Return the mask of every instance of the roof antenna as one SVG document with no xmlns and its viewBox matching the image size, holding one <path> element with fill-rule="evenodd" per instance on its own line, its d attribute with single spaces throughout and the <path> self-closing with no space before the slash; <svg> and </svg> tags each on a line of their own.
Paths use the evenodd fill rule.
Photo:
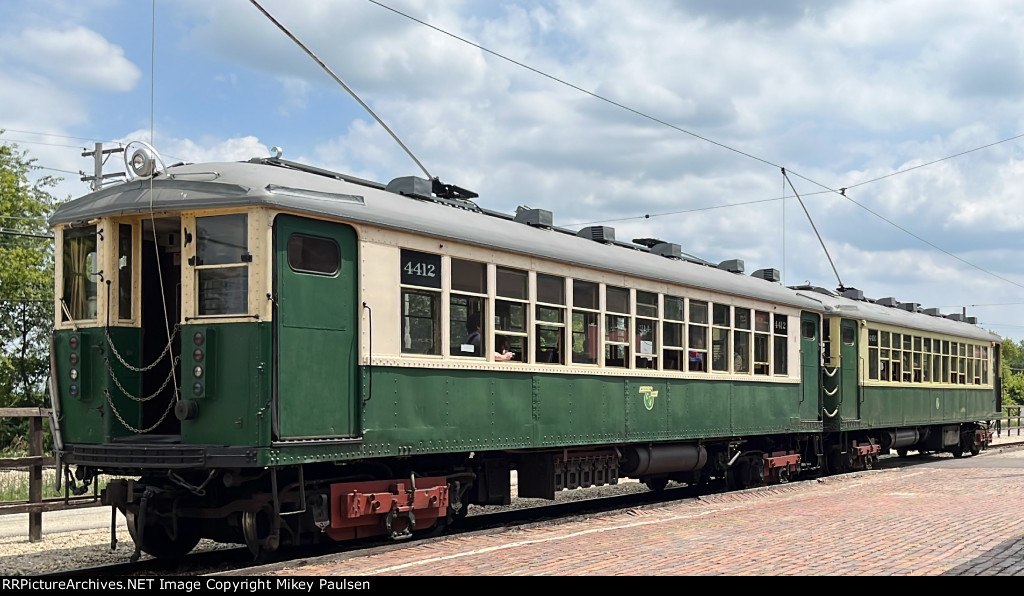
<svg viewBox="0 0 1024 596">
<path fill-rule="evenodd" d="M 301 48 L 316 62 L 362 106 L 390 135 L 412 159 L 420 168 L 429 179 L 434 179 L 424 166 L 395 134 L 370 108 L 367 104 L 363 102 L 353 90 L 347 85 L 310 50 L 271 15 L 255 0 L 250 0 L 251 3 Z"/>
<path fill-rule="evenodd" d="M 781 172 L 784 178 L 791 188 L 808 218 L 815 233 L 837 278 L 839 285 L 837 289 L 840 293 L 846 289 L 831 258 L 823 241 L 807 209 L 788 176 L 784 168 L 781 168 Z"/>
</svg>

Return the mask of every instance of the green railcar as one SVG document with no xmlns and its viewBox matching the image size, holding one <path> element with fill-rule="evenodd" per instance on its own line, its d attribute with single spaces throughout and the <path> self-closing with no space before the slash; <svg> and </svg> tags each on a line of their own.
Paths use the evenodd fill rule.
<svg viewBox="0 0 1024 596">
<path fill-rule="evenodd" d="M 124 512 L 139 550 L 169 558 L 189 552 L 200 538 L 247 544 L 256 555 L 279 547 L 384 534 L 399 536 L 443 527 L 464 515 L 468 506 L 509 503 L 516 473 L 518 496 L 553 498 L 557 492 L 637 478 L 656 490 L 673 481 L 740 488 L 866 465 L 884 448 L 949 449 L 951 429 L 966 447 L 985 446 L 984 423 L 995 410 L 997 338 L 968 323 L 914 313 L 892 321 L 885 306 L 780 285 L 770 269 L 746 277 L 737 261 L 717 265 L 689 256 L 668 241 L 618 242 L 611 228 L 559 229 L 544 210 L 522 210 L 513 217 L 481 209 L 470 191 L 435 181 L 403 177 L 383 185 L 274 158 L 158 168 L 151 148 L 142 147 L 127 162 L 141 167 L 133 178 L 63 205 L 52 218 L 58 245 L 52 379 L 60 460 L 78 491 L 105 475 L 117 477 L 103 491 L 104 502 Z M 911 336 L 911 348 L 885 362 L 911 361 L 911 381 L 871 378 L 865 365 L 871 329 Z M 913 382 L 913 357 L 942 358 L 943 341 L 956 345 L 955 377 Z M 856 330 L 852 344 L 827 340 L 849 324 Z M 914 337 L 938 343 L 938 351 L 913 348 Z M 835 318 L 855 305 L 868 315 L 862 318 Z M 959 347 L 971 350 L 960 376 Z"/>
</svg>

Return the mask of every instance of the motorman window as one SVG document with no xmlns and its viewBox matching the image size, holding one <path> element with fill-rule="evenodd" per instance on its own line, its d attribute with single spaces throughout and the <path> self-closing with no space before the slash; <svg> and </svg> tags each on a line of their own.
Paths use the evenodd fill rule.
<svg viewBox="0 0 1024 596">
<path fill-rule="evenodd" d="M 74 320 L 95 319 L 97 315 L 97 242 L 95 225 L 79 228 L 65 228 L 63 232 L 62 258 L 63 290 L 61 300 L 62 321 Z"/>
<path fill-rule="evenodd" d="M 212 316 L 248 313 L 248 266 L 252 259 L 248 249 L 247 214 L 242 214 L 201 217 L 196 217 L 197 243 L 195 266 L 197 297 L 197 311 L 199 316 Z"/>
</svg>

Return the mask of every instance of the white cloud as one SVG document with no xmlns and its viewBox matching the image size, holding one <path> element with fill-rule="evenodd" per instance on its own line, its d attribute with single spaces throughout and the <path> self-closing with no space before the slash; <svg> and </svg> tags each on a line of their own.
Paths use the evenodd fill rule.
<svg viewBox="0 0 1024 596">
<path fill-rule="evenodd" d="M 16 39 L 6 39 L 4 45 L 8 48 L 5 53 L 46 74 L 66 82 L 71 81 L 83 87 L 112 91 L 128 91 L 135 86 L 140 76 L 140 70 L 125 57 L 122 48 L 109 42 L 102 35 L 81 26 L 63 30 L 31 28 L 24 30 Z"/>
</svg>

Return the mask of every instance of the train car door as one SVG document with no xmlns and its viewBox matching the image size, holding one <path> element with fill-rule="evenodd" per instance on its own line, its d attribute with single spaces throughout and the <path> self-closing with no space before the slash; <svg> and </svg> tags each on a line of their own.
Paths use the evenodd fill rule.
<svg viewBox="0 0 1024 596">
<path fill-rule="evenodd" d="M 280 214 L 274 222 L 275 269 L 274 273 L 275 333 L 275 435 L 280 440 L 312 438 L 345 438 L 357 436 L 357 306 L 357 243 L 354 229 L 346 225 Z"/>
<path fill-rule="evenodd" d="M 821 318 L 817 313 L 803 312 L 801 316 L 800 330 L 801 380 L 802 391 L 800 408 L 799 408 L 801 420 L 815 420 L 821 418 L 822 406 L 822 396 L 820 390 L 820 382 L 821 346 L 819 342 L 819 337 Z"/>
<path fill-rule="evenodd" d="M 841 420 L 860 420 L 860 395 L 858 381 L 859 363 L 857 342 L 858 338 L 857 327 L 857 322 L 849 319 L 842 319 L 840 325 L 840 351 L 839 382 L 841 401 Z"/>
</svg>

